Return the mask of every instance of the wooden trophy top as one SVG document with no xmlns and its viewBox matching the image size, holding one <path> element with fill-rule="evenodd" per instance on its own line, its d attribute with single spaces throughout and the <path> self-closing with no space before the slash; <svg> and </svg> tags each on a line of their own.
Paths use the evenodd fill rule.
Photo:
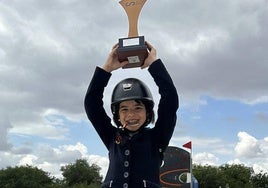
<svg viewBox="0 0 268 188">
<path fill-rule="evenodd" d="M 138 18 L 142 8 L 146 1 L 147 0 L 122 0 L 119 2 L 123 7 L 128 17 L 129 26 L 129 30 L 128 37 L 137 37 L 138 35 Z"/>
</svg>

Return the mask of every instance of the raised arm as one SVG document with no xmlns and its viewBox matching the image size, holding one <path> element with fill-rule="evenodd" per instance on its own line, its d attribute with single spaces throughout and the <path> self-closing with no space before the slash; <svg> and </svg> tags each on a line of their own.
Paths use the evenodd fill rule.
<svg viewBox="0 0 268 188">
<path fill-rule="evenodd" d="M 102 140 L 108 149 L 108 145 L 113 137 L 113 133 L 116 128 L 111 124 L 111 120 L 106 113 L 103 105 L 103 96 L 104 88 L 106 87 L 111 76 L 111 72 L 124 66 L 127 62 L 120 63 L 117 58 L 116 51 L 118 46 L 116 43 L 113 47 L 105 63 L 102 68 L 96 67 L 94 74 L 90 83 L 85 97 L 84 104 L 87 116 L 96 130 Z"/>
<path fill-rule="evenodd" d="M 179 101 L 177 91 L 171 78 L 167 70 L 164 65 L 160 59 L 155 60 L 157 61 L 151 62 L 151 63 L 148 70 L 152 76 L 155 82 L 158 87 L 160 96 L 161 96 L 159 103 L 157 112 L 158 116 L 158 118 L 155 124 L 155 128 L 154 129 L 159 146 L 163 148 L 164 150 L 167 145 L 168 145 L 169 141 L 172 136 L 176 123 L 177 118 L 177 114 L 176 113 L 179 106 Z M 155 49 L 149 44 L 151 49 L 151 53 L 156 54 Z"/>
</svg>

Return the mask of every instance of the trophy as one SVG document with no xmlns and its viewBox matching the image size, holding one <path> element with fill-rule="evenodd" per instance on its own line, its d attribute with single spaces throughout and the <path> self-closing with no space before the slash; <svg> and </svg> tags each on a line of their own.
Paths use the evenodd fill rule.
<svg viewBox="0 0 268 188">
<path fill-rule="evenodd" d="M 119 46 L 117 51 L 119 62 L 128 61 L 129 63 L 122 68 L 128 68 L 139 67 L 143 65 L 145 59 L 148 55 L 147 45 L 146 47 L 145 42 L 144 36 L 139 36 L 138 33 L 138 18 L 142 8 L 146 1 L 147 0 L 121 0 L 119 3 L 122 5 L 128 17 L 129 26 L 129 30 L 128 37 L 126 38 L 120 38 L 119 41 Z"/>
</svg>

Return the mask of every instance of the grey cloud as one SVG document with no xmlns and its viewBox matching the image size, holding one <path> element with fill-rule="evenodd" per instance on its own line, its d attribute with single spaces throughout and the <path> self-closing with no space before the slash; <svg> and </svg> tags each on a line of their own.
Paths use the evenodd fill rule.
<svg viewBox="0 0 268 188">
<path fill-rule="evenodd" d="M 50 109 L 56 110 L 62 115 L 84 118 L 83 99 L 90 79 L 93 73 L 95 66 L 103 64 L 112 46 L 119 38 L 127 35 L 128 28 L 127 18 L 123 9 L 117 1 L 109 1 L 105 0 L 91 1 L 64 0 L 46 1 L 40 0 L 32 1 L 0 1 L 0 112 L 7 114 L 8 119 L 0 122 L 1 150 L 8 150 L 12 148 L 7 136 L 10 129 L 20 130 L 27 125 L 34 127 L 35 123 L 46 130 L 45 112 Z M 209 95 L 215 98 L 226 98 L 253 104 L 257 102 L 267 104 L 268 56 L 267 52 L 268 46 L 267 34 L 268 30 L 268 9 L 266 0 L 257 1 L 231 0 L 224 1 L 204 0 L 206 1 L 172 0 L 166 1 L 147 1 L 141 12 L 139 23 L 139 32 L 157 48 L 158 55 L 164 62 L 173 78 L 180 95 L 185 99 L 193 100 L 203 95 Z M 45 136 L 36 131 L 30 134 L 46 137 L 52 129 L 55 136 L 57 133 L 68 134 L 66 130 L 59 126 L 54 129 L 48 124 Z M 110 83 L 113 84 L 130 74 L 126 73 L 114 73 Z M 147 80 L 148 76 L 136 70 L 131 74 Z M 15 153 L 28 153 L 26 148 L 14 148 Z M 60 156 L 54 161 L 67 160 Z M 148 79 L 148 85 L 152 85 L 153 81 Z M 109 87 L 107 93 L 110 97 L 111 88 Z M 72 157 L 79 157 L 79 153 L 75 153 Z M 42 153 L 44 159 L 49 157 Z M 109 97 L 105 99 L 109 103 Z M 158 92 L 153 88 L 154 93 Z"/>
<path fill-rule="evenodd" d="M 0 151 L 7 151 L 12 148 L 12 144 L 8 141 L 8 132 L 11 127 L 11 125 L 9 121 L 8 122 L 8 118 L 0 114 Z M 0 111 L 1 113 L 1 109 Z"/>
</svg>

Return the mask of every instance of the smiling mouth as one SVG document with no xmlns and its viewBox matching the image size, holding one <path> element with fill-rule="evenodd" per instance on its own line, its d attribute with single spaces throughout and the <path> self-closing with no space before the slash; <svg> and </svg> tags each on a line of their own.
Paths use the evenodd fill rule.
<svg viewBox="0 0 268 188">
<path fill-rule="evenodd" d="M 127 121 L 124 127 L 129 126 L 138 126 L 139 124 L 139 122 L 137 121 Z"/>
</svg>

